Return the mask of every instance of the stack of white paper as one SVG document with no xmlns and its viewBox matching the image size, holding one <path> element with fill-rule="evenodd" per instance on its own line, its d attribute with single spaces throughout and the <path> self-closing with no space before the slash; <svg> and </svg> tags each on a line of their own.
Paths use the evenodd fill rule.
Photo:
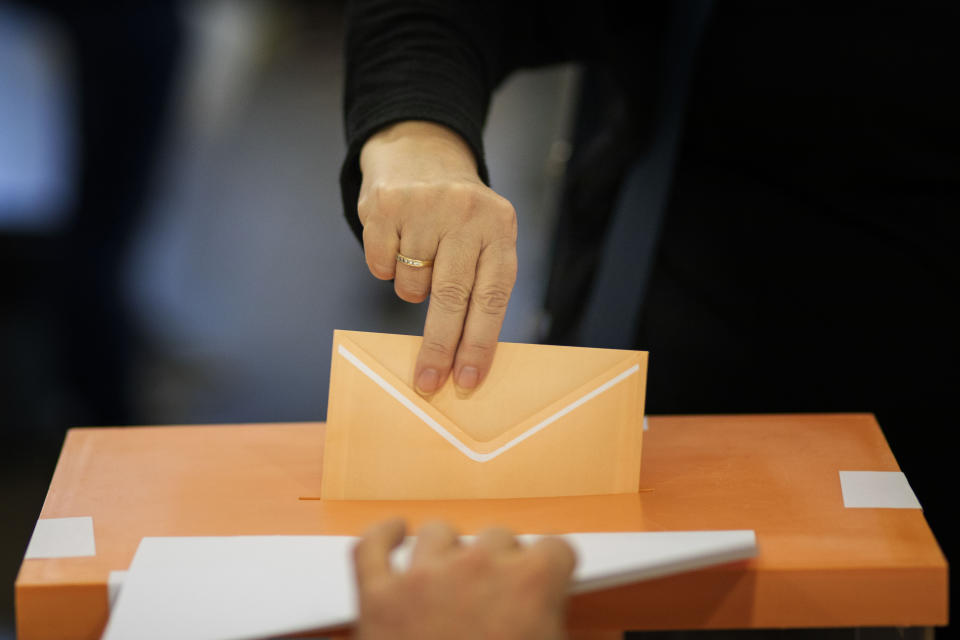
<svg viewBox="0 0 960 640">
<path fill-rule="evenodd" d="M 235 640 L 271 637 L 349 624 L 356 618 L 356 606 L 350 551 L 357 538 L 341 536 L 238 536 L 234 537 L 176 537 L 143 539 L 127 574 L 104 635 L 104 640 L 199 639 Z M 580 533 L 562 535 L 576 550 L 578 561 L 571 592 L 579 593 L 683 572 L 756 556 L 754 531 L 704 531 L 700 532 Z M 406 564 L 412 544 L 407 543 L 394 554 L 394 565 L 401 569 Z M 521 536 L 527 542 L 539 536 Z"/>
</svg>

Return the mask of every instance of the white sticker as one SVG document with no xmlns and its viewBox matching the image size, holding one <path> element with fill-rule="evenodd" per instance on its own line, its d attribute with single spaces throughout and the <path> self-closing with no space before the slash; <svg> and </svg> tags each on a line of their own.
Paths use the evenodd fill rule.
<svg viewBox="0 0 960 640">
<path fill-rule="evenodd" d="M 39 519 L 36 525 L 25 554 L 25 559 L 55 558 L 95 556 L 96 552 L 92 516 L 76 517 Z"/>
<path fill-rule="evenodd" d="M 920 504 L 909 484 L 905 475 L 901 472 L 879 471 L 839 471 L 844 506 L 848 508 L 876 508 L 921 509 Z"/>
</svg>

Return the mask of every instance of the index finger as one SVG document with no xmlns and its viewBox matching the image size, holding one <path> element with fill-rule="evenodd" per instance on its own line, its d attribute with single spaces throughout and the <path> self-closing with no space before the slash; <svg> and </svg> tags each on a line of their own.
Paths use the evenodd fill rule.
<svg viewBox="0 0 960 640">
<path fill-rule="evenodd" d="M 357 583 L 361 586 L 366 582 L 379 576 L 391 574 L 390 554 L 404 539 L 406 528 L 405 522 L 401 519 L 395 518 L 375 525 L 368 530 L 353 548 L 353 558 Z"/>
<path fill-rule="evenodd" d="M 416 386 L 421 393 L 432 393 L 441 387 L 448 376 L 461 338 L 480 253 L 478 240 L 470 238 L 453 238 L 449 236 L 442 239 L 438 247 L 434 265 L 430 299 L 425 323 L 423 340 L 416 365 L 414 378 Z"/>
<path fill-rule="evenodd" d="M 509 240 L 501 240 L 484 248 L 479 257 L 475 281 L 454 365 L 454 380 L 461 389 L 470 390 L 478 386 L 486 376 L 492 364 L 500 332 L 517 273 L 517 258 L 515 244 Z"/>
</svg>

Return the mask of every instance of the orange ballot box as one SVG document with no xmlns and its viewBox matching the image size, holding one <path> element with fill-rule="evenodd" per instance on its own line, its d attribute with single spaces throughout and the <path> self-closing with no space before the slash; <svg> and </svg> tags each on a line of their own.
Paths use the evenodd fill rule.
<svg viewBox="0 0 960 640">
<path fill-rule="evenodd" d="M 933 626 L 947 623 L 947 564 L 873 416 L 862 414 L 815 415 L 651 417 L 644 438 L 639 491 L 610 495 L 472 500 L 321 500 L 324 424 L 295 424 L 74 429 L 69 432 L 38 523 L 38 528 L 16 580 L 17 626 L 20 640 L 99 638 L 109 615 L 109 583 L 128 568 L 142 537 L 307 534 L 357 535 L 374 522 L 400 514 L 414 527 L 433 518 L 451 521 L 467 534 L 491 525 L 505 525 L 520 533 L 716 530 L 755 529 L 759 554 L 754 559 L 578 596 L 571 601 L 568 624 L 573 629 L 680 629 L 867 626 Z"/>
</svg>

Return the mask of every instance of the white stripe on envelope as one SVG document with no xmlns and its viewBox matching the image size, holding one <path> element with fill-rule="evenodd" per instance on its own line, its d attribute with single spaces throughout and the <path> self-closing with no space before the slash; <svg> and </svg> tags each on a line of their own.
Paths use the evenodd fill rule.
<svg viewBox="0 0 960 640">
<path fill-rule="evenodd" d="M 433 430 L 469 458 L 477 462 L 486 462 L 495 458 L 542 430 L 557 420 L 639 371 L 639 365 L 635 364 L 540 422 L 495 450 L 488 453 L 477 453 L 448 431 L 407 397 L 348 350 L 342 344 L 338 346 L 338 353 L 415 415 Z"/>
</svg>

